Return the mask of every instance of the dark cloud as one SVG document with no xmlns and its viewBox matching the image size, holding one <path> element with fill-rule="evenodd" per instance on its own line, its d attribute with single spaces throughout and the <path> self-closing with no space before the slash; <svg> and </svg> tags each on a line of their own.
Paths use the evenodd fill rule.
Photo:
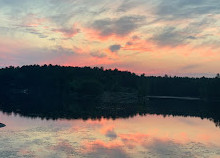
<svg viewBox="0 0 220 158">
<path fill-rule="evenodd" d="M 153 36 L 151 39 L 152 40 L 155 42 L 156 42 L 157 45 L 162 46 L 168 46 L 175 47 L 179 45 L 183 44 L 187 41 L 184 41 L 188 38 L 184 36 L 181 32 L 181 31 L 175 29 L 177 28 L 172 27 L 166 27 L 168 28 L 163 28 L 162 31 L 161 31 Z"/>
<path fill-rule="evenodd" d="M 39 31 L 35 29 L 30 28 L 26 28 L 24 31 L 25 32 L 27 32 L 31 34 L 36 35 L 40 38 L 47 38 L 48 36 L 43 33 L 42 33 Z"/>
<path fill-rule="evenodd" d="M 135 35 L 133 37 L 132 35 L 132 40 L 139 40 L 141 38 L 139 36 Z"/>
<path fill-rule="evenodd" d="M 121 45 L 116 45 L 118 44 L 114 45 L 111 45 L 109 48 L 110 51 L 112 52 L 116 52 L 120 50 L 121 49 Z"/>
<path fill-rule="evenodd" d="M 43 35 L 39 35 L 39 38 L 47 38 L 49 36 Z"/>
<path fill-rule="evenodd" d="M 205 17 L 204 18 L 196 20 L 195 20 L 184 27 L 176 26 L 178 27 L 169 26 L 165 27 L 157 28 L 157 32 L 153 34 L 153 37 L 149 39 L 153 41 L 158 45 L 161 46 L 166 46 L 175 47 L 179 45 L 185 44 L 189 44 L 192 40 L 197 40 L 206 38 L 208 42 L 209 40 L 210 42 L 210 36 L 201 36 L 201 32 L 202 32 L 206 29 L 211 27 L 211 26 L 215 25 L 216 21 L 215 18 L 209 17 L 210 18 Z M 217 45 L 216 43 L 215 45 L 219 47 L 218 43 Z"/>
<path fill-rule="evenodd" d="M 127 12 L 127 11 L 137 7 L 140 5 L 140 1 L 126 0 L 124 1 L 123 1 L 121 5 L 117 8 L 117 12 Z M 142 2 L 143 4 L 143 1 Z"/>
<path fill-rule="evenodd" d="M 112 139 L 116 139 L 117 137 L 117 135 L 113 129 L 112 130 L 108 130 L 105 135 L 107 137 L 111 138 Z"/>
<path fill-rule="evenodd" d="M 55 15 L 48 16 L 48 20 L 49 19 L 58 26 L 61 26 L 59 27 L 67 25 L 69 21 L 70 23 L 71 19 L 75 17 L 72 13 L 66 14 L 67 13 L 63 14 L 65 13 L 59 13 Z"/>
<path fill-rule="evenodd" d="M 130 33 L 136 29 L 141 26 L 141 25 L 145 19 L 145 17 L 144 16 L 140 16 L 136 15 L 138 16 L 124 16 L 117 19 L 108 19 L 110 18 L 105 19 L 97 20 L 92 23 L 91 27 L 96 30 L 98 31 L 101 36 L 108 36 L 113 35 L 120 36 L 124 36 Z"/>
<path fill-rule="evenodd" d="M 60 142 L 53 146 L 52 147 L 53 150 L 57 152 L 54 153 L 58 153 L 58 154 L 64 152 L 66 153 L 64 154 L 68 157 L 74 157 L 74 155 L 78 154 L 75 150 L 74 146 L 67 140 L 61 140 Z M 56 155 L 56 157 L 60 157 L 60 155 Z M 51 152 L 53 153 L 55 152 Z"/>
<path fill-rule="evenodd" d="M 148 151 L 148 155 L 149 157 L 166 158 L 185 158 L 204 157 L 209 157 L 210 155 L 210 153 L 216 153 L 217 150 L 212 145 L 208 147 L 201 143 L 191 142 L 185 144 L 174 142 L 176 141 L 168 140 L 162 140 L 155 138 L 150 141 L 151 142 L 147 142 L 143 145 Z"/>
<path fill-rule="evenodd" d="M 102 157 L 109 158 L 129 158 L 130 156 L 119 146 L 106 147 L 104 144 L 97 143 L 93 143 L 95 144 L 92 144 L 92 149 L 91 151 L 87 153 L 87 156 L 91 158 L 104 158 Z"/>
<path fill-rule="evenodd" d="M 172 1 L 168 0 L 162 0 L 164 1 L 160 1 L 159 5 L 155 8 L 157 16 L 158 15 L 160 16 L 158 17 L 164 20 L 167 19 L 172 20 L 189 18 L 194 17 L 198 17 L 196 16 L 201 15 L 213 13 L 219 13 L 220 11 L 220 1 L 216 0 L 207 1 L 205 0 L 176 0 Z"/>
<path fill-rule="evenodd" d="M 79 30 L 81 29 L 75 28 L 63 28 L 59 29 L 54 29 L 51 31 L 58 32 L 62 33 L 64 37 L 70 38 L 74 36 L 81 31 Z"/>
<path fill-rule="evenodd" d="M 193 36 L 189 36 L 186 38 L 193 40 L 197 39 L 197 38 Z"/>
<path fill-rule="evenodd" d="M 201 66 L 202 65 L 196 64 L 192 64 L 190 65 L 189 65 L 182 67 L 182 70 L 189 70 L 197 68 Z"/>
<path fill-rule="evenodd" d="M 55 49 L 49 50 L 55 53 L 59 53 L 69 55 L 75 54 L 75 52 L 71 49 L 64 48 L 60 46 L 57 46 Z"/>
<path fill-rule="evenodd" d="M 57 40 L 55 39 L 57 38 L 51 38 L 48 40 L 53 41 Z"/>
<path fill-rule="evenodd" d="M 149 152 L 151 156 L 153 156 L 159 158 L 163 158 L 170 157 L 168 158 L 183 157 L 194 157 L 196 156 L 191 153 L 193 152 L 188 151 L 184 151 L 181 144 L 178 144 L 172 141 L 165 141 L 158 139 L 154 139 L 151 143 L 147 143 L 144 145 Z"/>
<path fill-rule="evenodd" d="M 125 44 L 129 46 L 133 45 L 133 43 L 129 41 Z"/>
<path fill-rule="evenodd" d="M 95 51 L 96 52 L 91 52 L 90 55 L 97 58 L 103 58 L 107 56 L 106 54 L 101 52 Z"/>
<path fill-rule="evenodd" d="M 203 29 L 207 28 L 211 26 L 212 28 L 215 25 L 216 21 L 216 19 L 210 16 L 211 17 L 205 17 L 201 19 L 197 20 L 192 21 L 194 22 L 189 23 L 187 27 L 186 26 L 185 31 L 187 31 L 189 33 L 200 33 L 204 30 Z"/>
</svg>

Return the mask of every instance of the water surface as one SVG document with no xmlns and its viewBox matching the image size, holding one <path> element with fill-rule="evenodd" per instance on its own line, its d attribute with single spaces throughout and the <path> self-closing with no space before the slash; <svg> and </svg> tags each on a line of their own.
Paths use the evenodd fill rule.
<svg viewBox="0 0 220 158">
<path fill-rule="evenodd" d="M 139 157 L 160 158 L 197 157 L 216 158 L 220 157 L 220 128 L 216 126 L 214 122 L 207 119 L 202 119 L 199 117 L 168 116 L 148 114 L 142 116 L 138 115 L 128 118 L 109 119 L 103 118 L 94 120 L 90 119 L 86 120 L 78 119 L 72 119 L 44 120 L 37 118 L 22 117 L 13 113 L 10 115 L 0 112 L 0 122 L 1 122 L 7 125 L 0 129 L 0 140 L 1 144 L 0 149 L 0 158 L 17 157 L 34 157 L 38 158 L 51 157 L 69 157 L 84 158 L 88 157 L 97 158 L 101 157 L 112 158 L 134 158 Z"/>
</svg>

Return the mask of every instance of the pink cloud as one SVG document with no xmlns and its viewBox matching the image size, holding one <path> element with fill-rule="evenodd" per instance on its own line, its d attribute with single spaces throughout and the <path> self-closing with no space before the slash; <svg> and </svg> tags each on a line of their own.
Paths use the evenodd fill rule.
<svg viewBox="0 0 220 158">
<path fill-rule="evenodd" d="M 113 149 L 121 148 L 123 147 L 123 143 L 120 141 L 116 140 L 108 142 L 105 142 L 101 140 L 97 140 L 90 142 L 86 141 L 82 142 L 83 150 L 83 152 L 87 153 L 90 152 L 94 151 L 96 148 L 100 148 Z"/>
</svg>

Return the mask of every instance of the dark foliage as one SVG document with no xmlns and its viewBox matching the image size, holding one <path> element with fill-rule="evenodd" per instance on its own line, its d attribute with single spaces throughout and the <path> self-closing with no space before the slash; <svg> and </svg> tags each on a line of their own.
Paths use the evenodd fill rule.
<svg viewBox="0 0 220 158">
<path fill-rule="evenodd" d="M 116 69 L 112 70 L 104 70 L 103 68 L 77 67 L 67 67 L 47 65 L 41 66 L 35 65 L 29 66 L 0 68 L 0 108 L 7 112 L 15 112 L 27 116 L 58 119 L 62 117 L 69 118 L 99 118 L 103 117 L 112 118 L 133 116 L 137 114 L 155 113 L 158 114 L 171 115 L 198 116 L 213 119 L 216 124 L 219 124 L 219 116 L 220 110 L 218 104 L 220 97 L 220 78 L 218 74 L 216 78 L 206 78 L 170 77 L 166 76 L 162 77 L 155 77 L 151 76 L 147 77 L 144 75 L 139 76 L 133 73 L 125 71 L 120 71 Z M 189 97 L 201 98 L 201 100 L 192 103 L 170 102 L 167 100 L 159 101 L 149 100 L 147 96 L 166 96 Z"/>
<path fill-rule="evenodd" d="M 166 75 L 163 77 L 147 77 L 143 75 L 139 76 L 133 73 L 127 71 L 111 70 L 110 69 L 106 70 L 97 67 L 93 68 L 87 67 L 67 67 L 47 65 L 42 66 L 36 65 L 29 66 L 0 68 L 0 95 L 15 94 L 26 94 L 30 96 L 38 96 L 51 97 L 51 96 L 64 98 L 70 95 L 78 95 L 78 97 L 85 95 L 91 95 L 96 96 L 101 95 L 104 91 L 117 92 L 135 92 L 139 96 L 151 95 L 164 96 L 185 96 L 215 99 L 220 99 L 220 77 L 212 78 L 206 78 L 170 77 Z"/>
</svg>

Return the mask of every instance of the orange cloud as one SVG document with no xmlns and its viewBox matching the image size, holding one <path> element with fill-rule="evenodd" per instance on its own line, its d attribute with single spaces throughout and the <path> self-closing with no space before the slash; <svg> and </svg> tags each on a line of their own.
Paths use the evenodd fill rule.
<svg viewBox="0 0 220 158">
<path fill-rule="evenodd" d="M 117 140 L 112 141 L 108 142 L 105 142 L 101 140 L 97 140 L 90 142 L 86 141 L 82 142 L 82 152 L 87 153 L 94 151 L 97 148 L 114 149 L 121 148 L 123 147 L 123 143 L 121 141 Z"/>
<path fill-rule="evenodd" d="M 150 138 L 148 134 L 136 133 L 132 134 L 120 134 L 118 135 L 125 145 L 129 146 L 130 148 L 132 147 L 136 147 L 134 146 L 140 145 L 148 141 Z"/>
<path fill-rule="evenodd" d="M 109 125 L 111 126 L 106 126 L 99 131 L 103 134 L 105 134 L 109 131 L 112 131 L 114 129 L 114 125 Z"/>
<path fill-rule="evenodd" d="M 106 119 L 100 118 L 102 119 L 97 120 L 96 118 L 96 120 L 88 119 L 86 122 L 86 124 L 95 125 L 103 125 L 107 122 L 109 121 Z"/>
<path fill-rule="evenodd" d="M 148 52 L 152 51 L 154 47 L 155 47 L 153 43 L 145 40 L 140 39 L 136 40 L 138 39 L 134 40 L 132 40 L 131 42 L 131 40 L 126 43 L 126 44 L 122 49 L 126 51 L 144 52 L 142 53 L 147 52 Z"/>
</svg>

